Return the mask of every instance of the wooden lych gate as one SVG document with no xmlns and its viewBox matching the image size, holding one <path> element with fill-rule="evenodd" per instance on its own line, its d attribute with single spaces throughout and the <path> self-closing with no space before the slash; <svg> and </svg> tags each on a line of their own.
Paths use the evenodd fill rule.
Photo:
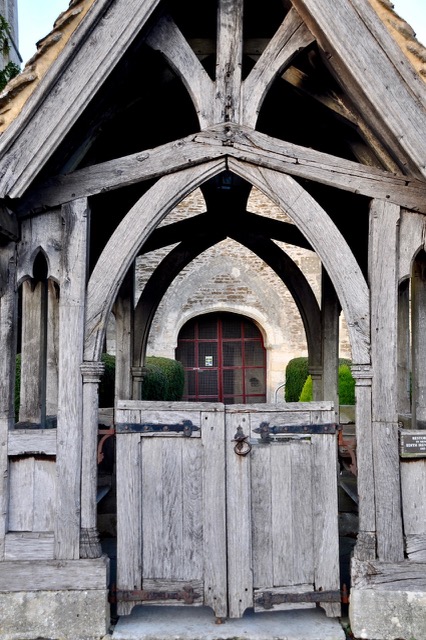
<svg viewBox="0 0 426 640">
<path fill-rule="evenodd" d="M 117 588 L 118 614 L 127 614 L 138 604 L 205 605 L 211 607 L 217 617 L 240 618 L 246 609 L 265 611 L 322 606 L 330 617 L 340 615 L 339 547 L 337 515 L 337 436 L 332 403 L 292 403 L 282 406 L 263 404 L 226 406 L 219 403 L 159 403 L 120 401 L 117 410 L 117 495 L 118 509 Z"/>
<path fill-rule="evenodd" d="M 218 616 L 240 617 L 245 610 L 321 605 L 330 616 L 339 613 L 335 433 L 314 431 L 313 426 L 337 422 L 340 313 L 346 321 L 355 381 L 359 510 L 359 530 L 351 564 L 350 618 L 355 636 L 399 639 L 401 632 L 377 603 L 380 598 L 408 621 L 405 637 L 426 637 L 426 628 L 415 626 L 426 619 L 426 453 L 410 460 L 412 446 L 400 456 L 400 436 L 421 438 L 426 424 L 426 241 L 426 86 L 398 38 L 407 31 L 383 0 L 73 0 L 20 78 L 0 95 L 0 555 L 0 629 L 13 637 L 100 638 L 107 632 L 108 563 L 99 541 L 96 484 L 100 385 L 107 328 L 114 314 L 116 355 L 114 417 L 117 427 L 119 610 L 124 614 L 139 602 L 208 604 Z M 139 404 L 149 338 L 167 297 L 176 319 L 165 348 L 175 348 L 180 324 L 200 313 L 227 311 L 245 313 L 263 329 L 267 321 L 277 341 L 267 343 L 267 368 L 284 373 L 285 294 L 266 281 L 288 288 L 302 320 L 315 402 L 309 407 L 187 405 L 164 407 Z M 265 280 L 248 258 L 232 280 L 234 261 L 229 259 L 214 310 L 202 284 L 188 291 L 189 306 L 175 293 L 196 260 L 217 247 L 220 262 L 225 238 L 263 262 Z M 288 248 L 311 251 L 319 265 L 316 292 Z M 135 265 L 157 250 L 164 252 L 147 276 L 142 292 L 136 290 Z M 177 208 L 198 189 L 206 208 L 173 218 Z M 74 616 L 88 625 L 71 631 L 60 613 L 71 597 Z M 17 616 L 10 613 L 22 594 L 48 613 L 40 617 L 31 606 Z M 18 353 L 21 365 L 20 415 L 15 416 L 15 371 Z M 250 198 L 254 190 L 271 203 L 252 212 Z M 282 427 L 310 425 L 303 433 L 280 432 Z M 400 433 L 401 416 L 405 416 L 410 434 Z M 195 268 L 187 280 L 204 283 Z M 242 281 L 245 298 L 232 296 Z"/>
</svg>

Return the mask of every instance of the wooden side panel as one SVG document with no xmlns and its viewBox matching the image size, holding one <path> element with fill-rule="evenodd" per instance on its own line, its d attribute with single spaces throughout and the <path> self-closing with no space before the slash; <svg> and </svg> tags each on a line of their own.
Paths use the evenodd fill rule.
<svg viewBox="0 0 426 640">
<path fill-rule="evenodd" d="M 9 533 L 6 535 L 5 548 L 5 560 L 13 560 L 17 561 L 30 560 L 50 560 L 54 559 L 54 538 L 53 533 L 35 533 L 21 532 L 19 533 Z"/>
<path fill-rule="evenodd" d="M 9 465 L 10 471 L 9 516 L 9 531 L 25 531 L 44 532 L 53 531 L 54 525 L 56 499 L 56 466 L 54 460 L 39 458 L 29 456 L 11 460 Z"/>
<path fill-rule="evenodd" d="M 401 462 L 401 483 L 404 529 L 406 544 L 406 551 L 410 560 L 420 562 L 426 562 L 426 460 L 420 459 L 407 462 Z"/>
<path fill-rule="evenodd" d="M 10 531 L 33 531 L 34 484 L 34 467 L 35 461 L 33 457 L 27 457 L 9 463 L 9 517 L 8 526 Z"/>
</svg>

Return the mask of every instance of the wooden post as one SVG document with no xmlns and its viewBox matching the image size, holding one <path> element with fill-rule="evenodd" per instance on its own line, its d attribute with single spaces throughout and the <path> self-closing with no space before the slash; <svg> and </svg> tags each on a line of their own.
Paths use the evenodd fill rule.
<svg viewBox="0 0 426 640">
<path fill-rule="evenodd" d="M 359 503 L 359 530 L 354 555 L 358 560 L 371 560 L 376 558 L 376 527 L 375 504 L 375 491 L 373 461 L 372 422 L 372 394 L 371 390 L 372 380 L 372 369 L 370 365 L 363 365 L 353 364 L 351 368 L 352 374 L 355 379 L 355 388 L 356 396 L 355 414 L 357 446 L 357 465 L 358 469 L 357 484 Z"/>
<path fill-rule="evenodd" d="M 321 366 L 309 365 L 308 370 L 311 376 L 312 380 L 312 397 L 313 401 L 323 400 L 323 367 Z"/>
<path fill-rule="evenodd" d="M 398 436 L 397 376 L 398 344 L 397 319 L 398 315 L 398 283 L 397 254 L 400 208 L 396 205 L 381 201 L 373 200 L 370 209 L 369 271 L 371 298 L 371 352 L 373 372 L 372 385 L 372 423 L 377 545 L 378 559 L 385 562 L 397 562 L 404 560 L 404 550 L 402 524 L 399 451 Z"/>
<path fill-rule="evenodd" d="M 0 359 L 0 561 L 4 560 L 5 542 L 5 535 L 7 531 L 8 489 L 8 458 L 7 454 L 8 434 L 14 423 L 14 396 L 17 312 L 16 295 L 16 243 L 10 243 L 0 248 L 0 347 L 2 355 Z"/>
<path fill-rule="evenodd" d="M 113 308 L 115 318 L 116 336 L 116 358 L 115 381 L 115 399 L 127 400 L 132 398 L 132 384 L 131 365 L 133 357 L 134 308 L 133 299 L 133 269 L 131 269 L 120 291 Z"/>
<path fill-rule="evenodd" d="M 339 351 L 339 325 L 340 305 L 332 283 L 326 271 L 322 268 L 322 302 L 321 307 L 322 329 L 322 349 L 323 371 L 323 399 L 330 400 L 333 402 L 336 416 L 336 422 L 339 422 L 339 404 L 338 381 Z"/>
<path fill-rule="evenodd" d="M 142 397 L 142 385 L 144 376 L 146 372 L 146 368 L 139 366 L 131 366 L 132 382 L 132 399 L 136 400 L 140 400 Z"/>
<path fill-rule="evenodd" d="M 63 267 L 59 306 L 59 375 L 58 398 L 57 449 L 57 514 L 55 524 L 55 557 L 59 559 L 78 559 L 80 554 L 80 494 L 81 472 L 82 422 L 82 384 L 80 366 L 83 360 L 83 352 L 86 278 L 87 266 L 88 207 L 86 199 L 80 199 L 63 206 L 62 213 L 64 221 L 63 256 Z"/>
<path fill-rule="evenodd" d="M 83 379 L 83 426 L 82 449 L 81 513 L 80 552 L 80 558 L 96 558 L 102 555 L 97 528 L 97 455 L 98 433 L 98 394 L 100 378 L 104 371 L 104 364 L 100 362 L 84 362 L 80 367 Z"/>
<path fill-rule="evenodd" d="M 221 0 L 218 4 L 218 22 L 216 68 L 216 91 L 215 102 L 216 122 L 239 122 L 240 114 L 240 102 L 242 55 L 243 5 L 242 0 Z"/>
</svg>

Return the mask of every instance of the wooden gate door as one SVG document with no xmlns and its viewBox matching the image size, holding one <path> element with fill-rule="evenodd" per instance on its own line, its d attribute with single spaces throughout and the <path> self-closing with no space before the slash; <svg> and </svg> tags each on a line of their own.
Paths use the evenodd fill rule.
<svg viewBox="0 0 426 640">
<path fill-rule="evenodd" d="M 247 607 L 262 611 L 315 607 L 318 602 L 329 616 L 340 616 L 340 593 L 337 482 L 337 440 L 332 404 L 327 402 L 311 403 L 289 403 L 285 405 L 233 405 L 226 408 L 227 498 L 227 524 L 229 617 L 241 617 Z M 242 442 L 240 451 L 235 437 L 249 436 L 248 440 Z"/>
<path fill-rule="evenodd" d="M 263 611 L 322 606 L 330 616 L 340 616 L 340 595 L 337 490 L 337 442 L 332 403 L 296 403 L 281 405 L 230 405 L 199 403 L 155 403 L 123 401 L 118 403 L 116 415 L 117 445 L 117 516 L 118 520 L 117 579 L 118 614 L 127 615 L 135 604 L 186 604 L 211 606 L 217 617 L 241 617 L 247 608 Z"/>
<path fill-rule="evenodd" d="M 136 604 L 194 604 L 210 606 L 218 618 L 227 616 L 227 604 L 224 445 L 224 404 L 172 403 L 125 401 L 119 402 L 116 413 L 117 449 L 117 588 L 118 614 L 127 615 Z"/>
</svg>

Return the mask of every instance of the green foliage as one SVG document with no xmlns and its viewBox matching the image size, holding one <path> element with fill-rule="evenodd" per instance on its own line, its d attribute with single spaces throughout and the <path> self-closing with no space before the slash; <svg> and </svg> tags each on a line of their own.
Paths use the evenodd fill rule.
<svg viewBox="0 0 426 640">
<path fill-rule="evenodd" d="M 303 386 L 299 399 L 300 402 L 311 402 L 313 398 L 313 384 L 311 375 L 308 375 L 308 376 Z"/>
<path fill-rule="evenodd" d="M 295 402 L 299 401 L 303 386 L 308 376 L 308 357 L 298 357 L 289 361 L 286 368 L 286 374 L 285 397 L 286 402 Z"/>
<path fill-rule="evenodd" d="M 184 382 L 184 369 L 181 363 L 168 358 L 151 356 L 146 359 L 145 367 L 147 371 L 142 384 L 142 400 L 164 400 L 169 401 L 180 400 L 183 394 Z M 102 360 L 105 366 L 105 370 L 101 380 L 99 392 L 99 407 L 112 407 L 114 404 L 115 382 L 115 357 L 109 354 L 103 353 Z"/>
<path fill-rule="evenodd" d="M 171 401 L 178 401 L 182 398 L 184 387 L 184 368 L 181 362 L 168 358 L 155 356 L 151 356 L 146 359 L 146 365 L 154 365 L 160 368 L 165 375 L 167 380 L 167 388 L 166 388 L 164 400 Z M 146 379 L 145 378 L 142 387 L 144 387 Z"/>
<path fill-rule="evenodd" d="M 146 374 L 143 379 L 142 386 L 142 400 L 165 400 L 167 392 L 168 382 L 167 376 L 164 370 L 158 365 L 148 361 L 148 358 L 145 366 L 146 370 Z"/>
<path fill-rule="evenodd" d="M 350 368 L 347 364 L 342 364 L 339 368 L 339 403 L 342 405 L 355 405 L 355 381 L 352 375 Z"/>
<path fill-rule="evenodd" d="M 2 15 L 0 15 L 0 52 L 3 57 L 7 57 L 10 50 L 10 29 L 9 25 Z M 10 60 L 1 71 L 0 69 L 0 90 L 1 92 L 9 81 L 20 73 L 20 67 Z"/>
<path fill-rule="evenodd" d="M 349 365 L 346 363 L 351 361 L 341 359 L 342 364 L 339 365 L 338 382 L 339 404 L 344 405 L 355 405 L 355 381 L 353 377 Z M 313 395 L 313 390 L 312 379 L 310 375 L 308 375 L 300 395 L 299 401 L 304 402 L 308 402 L 312 401 Z"/>
</svg>

